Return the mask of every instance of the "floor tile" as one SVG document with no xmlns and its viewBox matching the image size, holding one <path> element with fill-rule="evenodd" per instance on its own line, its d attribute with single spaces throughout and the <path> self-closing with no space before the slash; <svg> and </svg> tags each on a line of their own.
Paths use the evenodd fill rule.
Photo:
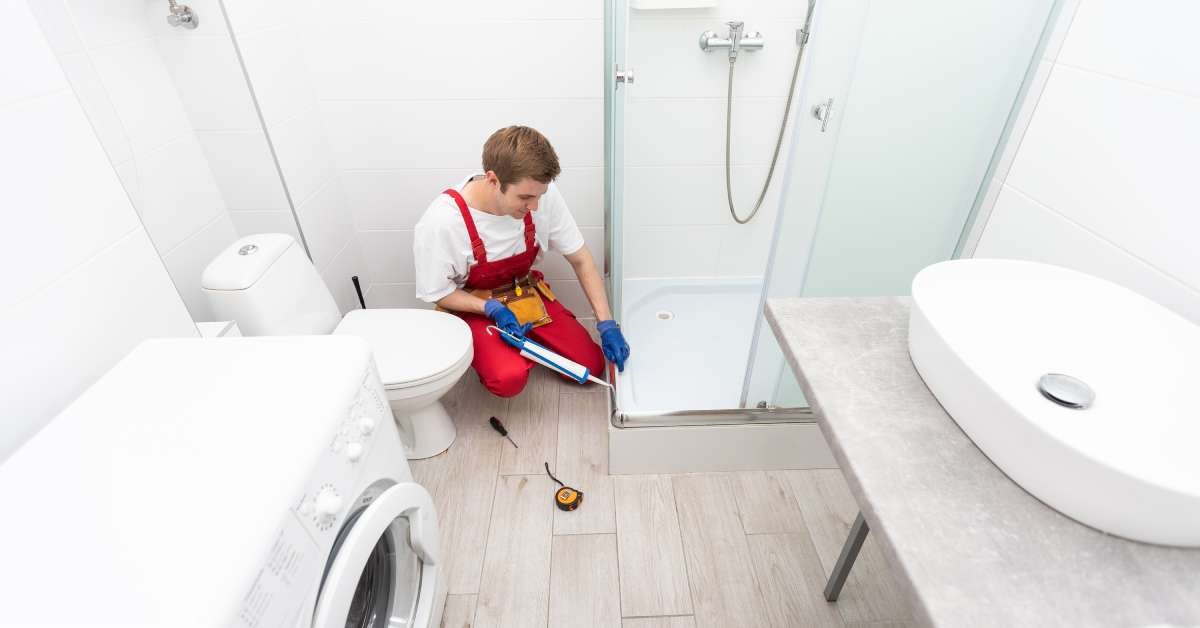
<svg viewBox="0 0 1200 628">
<path fill-rule="evenodd" d="M 616 538 L 614 534 L 554 536 L 552 544 L 551 578 L 549 612 L 549 625 L 555 628 L 621 628 L 621 619 L 617 564 Z"/>
<path fill-rule="evenodd" d="M 673 487 L 669 476 L 642 475 L 638 476 L 614 476 L 614 487 L 622 610 L 623 616 L 687 615 L 693 612 Z"/>
</svg>

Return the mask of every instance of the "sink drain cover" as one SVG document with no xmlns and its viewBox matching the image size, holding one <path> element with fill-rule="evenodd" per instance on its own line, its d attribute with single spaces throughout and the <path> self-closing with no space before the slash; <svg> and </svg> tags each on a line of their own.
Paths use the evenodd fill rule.
<svg viewBox="0 0 1200 628">
<path fill-rule="evenodd" d="M 1042 395 L 1055 403 L 1068 408 L 1077 409 L 1086 409 L 1091 406 L 1095 398 L 1095 392 L 1083 381 L 1068 375 L 1056 373 L 1049 373 L 1044 375 L 1039 379 L 1038 388 Z"/>
<path fill-rule="evenodd" d="M 672 312 L 664 310 L 656 311 L 656 318 L 660 320 L 671 320 L 674 318 L 674 314 Z"/>
</svg>

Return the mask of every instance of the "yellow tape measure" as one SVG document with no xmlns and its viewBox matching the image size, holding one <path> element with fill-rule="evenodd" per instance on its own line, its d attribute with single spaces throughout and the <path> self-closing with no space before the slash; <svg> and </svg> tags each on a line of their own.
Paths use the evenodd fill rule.
<svg viewBox="0 0 1200 628">
<path fill-rule="evenodd" d="M 561 488 L 556 491 L 555 496 L 555 504 L 560 510 L 567 511 L 572 511 L 577 509 L 580 505 L 583 497 L 583 493 L 574 488 L 567 486 L 557 479 L 549 470 L 548 462 L 545 463 L 546 472 L 553 481 L 559 484 Z"/>
</svg>

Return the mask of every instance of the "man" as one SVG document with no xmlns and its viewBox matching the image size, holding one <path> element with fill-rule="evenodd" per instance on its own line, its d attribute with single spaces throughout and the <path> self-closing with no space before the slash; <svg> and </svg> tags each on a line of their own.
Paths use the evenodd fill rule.
<svg viewBox="0 0 1200 628">
<path fill-rule="evenodd" d="M 484 144 L 482 162 L 484 173 L 469 178 L 435 198 L 414 229 L 414 253 L 417 297 L 463 317 L 471 329 L 474 345 L 473 365 L 486 389 L 501 397 L 511 397 L 523 390 L 533 363 L 519 355 L 514 343 L 526 336 L 603 376 L 605 356 L 622 371 L 630 350 L 612 315 L 601 277 L 580 231 L 553 181 L 560 172 L 557 156 L 549 141 L 536 130 L 522 126 L 511 126 L 496 131 Z M 573 315 L 557 300 L 539 272 L 532 269 L 546 248 L 563 254 L 572 267 L 595 314 L 602 347 L 597 345 Z M 513 308 L 527 315 L 513 300 L 518 291 L 524 296 L 535 290 L 541 298 L 549 322 L 544 318 L 520 324 Z M 513 309 L 492 295 L 504 292 Z M 488 328 L 494 326 L 508 333 L 502 335 Z"/>
</svg>

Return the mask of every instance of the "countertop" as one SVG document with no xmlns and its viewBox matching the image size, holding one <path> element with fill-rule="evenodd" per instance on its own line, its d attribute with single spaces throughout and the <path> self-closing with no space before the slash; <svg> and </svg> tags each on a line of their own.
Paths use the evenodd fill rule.
<svg viewBox="0 0 1200 628">
<path fill-rule="evenodd" d="M 914 369 L 907 350 L 908 298 L 791 298 L 768 300 L 766 316 L 819 421 L 820 426 L 874 535 L 909 595 L 917 623 L 940 626 L 1200 626 L 1200 550 L 1160 547 L 1110 536 L 1059 514 L 1010 481 L 972 442 L 942 408 Z M 1137 417 L 1130 417 L 1130 428 L 1135 430 Z"/>
</svg>

